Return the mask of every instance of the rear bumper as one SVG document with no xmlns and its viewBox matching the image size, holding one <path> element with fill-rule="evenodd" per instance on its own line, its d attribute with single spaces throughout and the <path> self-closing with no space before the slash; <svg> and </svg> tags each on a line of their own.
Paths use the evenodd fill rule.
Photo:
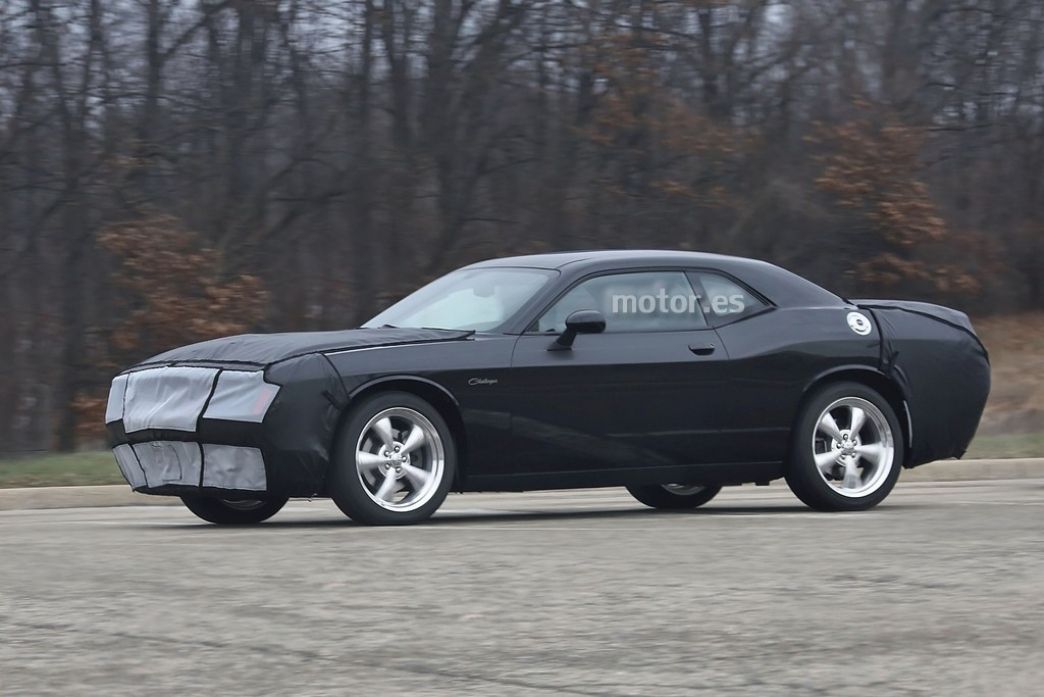
<svg viewBox="0 0 1044 697">
<path fill-rule="evenodd" d="M 881 371 L 896 383 L 906 401 L 911 433 L 911 442 L 904 466 L 913 467 L 938 460 L 963 456 L 975 434 L 990 391 L 991 381 L 989 357 L 966 315 L 951 309 L 924 303 L 874 300 L 854 302 L 873 315 L 882 337 Z"/>
</svg>

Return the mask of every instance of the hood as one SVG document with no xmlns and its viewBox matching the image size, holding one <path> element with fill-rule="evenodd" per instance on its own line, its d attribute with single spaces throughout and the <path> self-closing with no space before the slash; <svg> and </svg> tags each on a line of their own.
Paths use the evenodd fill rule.
<svg viewBox="0 0 1044 697">
<path fill-rule="evenodd" d="M 181 363 L 204 363 L 239 364 L 255 367 L 264 367 L 277 362 L 313 353 L 323 353 L 344 350 L 434 342 L 466 340 L 474 333 L 469 331 L 399 328 L 375 328 L 320 332 L 306 332 L 267 334 L 247 334 L 205 341 L 166 351 L 144 361 L 138 366 Z"/>
</svg>

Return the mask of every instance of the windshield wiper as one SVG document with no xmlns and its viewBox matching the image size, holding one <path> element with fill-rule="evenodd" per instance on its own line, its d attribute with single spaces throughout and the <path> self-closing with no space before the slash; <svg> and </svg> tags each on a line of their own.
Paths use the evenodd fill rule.
<svg viewBox="0 0 1044 697">
<path fill-rule="evenodd" d="M 433 331 L 452 332 L 463 332 L 468 336 L 472 336 L 476 334 L 478 330 L 470 329 L 457 329 L 434 327 L 422 327 L 421 329 Z"/>
</svg>

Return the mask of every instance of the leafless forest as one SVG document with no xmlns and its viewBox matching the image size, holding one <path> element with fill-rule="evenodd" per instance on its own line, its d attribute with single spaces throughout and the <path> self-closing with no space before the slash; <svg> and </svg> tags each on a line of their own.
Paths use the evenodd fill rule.
<svg viewBox="0 0 1044 697">
<path fill-rule="evenodd" d="M 769 258 L 847 295 L 913 297 L 944 302 L 983 316 L 1044 307 L 1044 5 L 1036 0 L 635 0 L 0 0 L 0 451 L 73 448 L 97 431 L 99 403 L 116 368 L 169 346 L 225 332 L 333 328 L 352 326 L 389 301 L 456 265 L 484 256 L 567 248 L 658 247 L 708 250 Z"/>
</svg>

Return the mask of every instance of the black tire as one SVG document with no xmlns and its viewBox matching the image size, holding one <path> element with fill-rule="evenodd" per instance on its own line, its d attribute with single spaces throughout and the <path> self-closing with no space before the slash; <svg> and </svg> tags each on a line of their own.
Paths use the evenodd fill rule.
<svg viewBox="0 0 1044 697">
<path fill-rule="evenodd" d="M 254 501 L 228 501 L 218 498 L 199 496 L 182 496 L 181 499 L 186 507 L 198 517 L 210 523 L 228 525 L 239 525 L 256 524 L 264 521 L 279 512 L 288 501 L 288 497 L 270 498 Z"/>
<path fill-rule="evenodd" d="M 675 485 L 641 485 L 627 487 L 628 492 L 637 500 L 647 506 L 658 509 L 673 510 L 692 509 L 704 505 L 716 496 L 723 487 L 715 485 L 705 485 L 694 491 L 683 493 L 683 490 L 673 491 L 670 487 Z"/>
<path fill-rule="evenodd" d="M 785 474 L 786 481 L 795 495 L 810 508 L 821 511 L 856 511 L 869 509 L 877 505 L 889 495 L 900 475 L 905 454 L 904 437 L 900 424 L 893 408 L 878 392 L 863 384 L 854 382 L 838 382 L 820 388 L 806 400 L 796 422 Z M 841 494 L 821 475 L 814 458 L 816 447 L 813 443 L 814 438 L 824 436 L 817 426 L 822 413 L 830 406 L 844 399 L 864 400 L 878 409 L 887 422 L 893 455 L 887 469 L 882 465 L 873 489 L 864 495 Z"/>
<path fill-rule="evenodd" d="M 456 475 L 457 449 L 452 433 L 439 411 L 426 401 L 412 393 L 397 391 L 375 393 L 354 405 L 339 432 L 329 475 L 327 492 L 341 511 L 355 522 L 370 525 L 402 525 L 418 523 L 431 517 L 444 501 Z M 434 430 L 442 451 L 442 465 L 437 480 L 424 487 L 426 493 L 411 510 L 395 510 L 376 503 L 357 466 L 356 453 L 364 430 L 373 417 L 390 409 L 411 410 L 423 416 Z M 419 449 L 427 457 L 434 457 L 431 450 L 431 436 L 426 436 L 426 445 Z"/>
</svg>

